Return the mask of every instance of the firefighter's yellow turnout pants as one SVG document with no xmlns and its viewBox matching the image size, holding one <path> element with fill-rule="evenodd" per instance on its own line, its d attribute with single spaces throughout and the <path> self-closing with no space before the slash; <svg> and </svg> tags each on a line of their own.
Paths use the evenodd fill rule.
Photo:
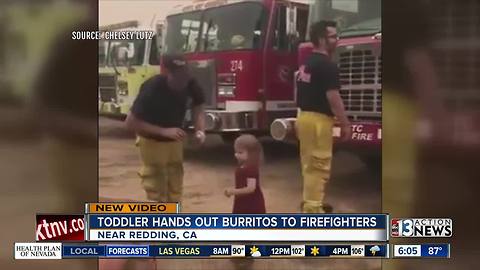
<svg viewBox="0 0 480 270">
<path fill-rule="evenodd" d="M 333 118 L 320 113 L 310 112 L 299 112 L 296 125 L 297 134 L 300 144 L 300 151 L 303 179 L 303 207 L 302 211 L 305 213 L 324 213 L 323 204 L 325 193 L 325 186 L 330 177 L 330 173 L 332 156 L 332 147 L 333 145 L 332 130 L 334 122 Z"/>
<path fill-rule="evenodd" d="M 182 142 L 174 141 L 158 141 L 141 137 L 138 137 L 136 144 L 139 148 L 143 166 L 139 172 L 143 187 L 146 192 L 148 199 L 159 202 L 181 202 L 183 187 L 183 146 Z"/>
</svg>

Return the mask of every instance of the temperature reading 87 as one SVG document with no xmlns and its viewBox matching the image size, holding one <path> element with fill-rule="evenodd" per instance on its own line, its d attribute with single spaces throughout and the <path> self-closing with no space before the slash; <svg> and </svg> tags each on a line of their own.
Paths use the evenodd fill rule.
<svg viewBox="0 0 480 270">
<path fill-rule="evenodd" d="M 431 255 L 437 255 L 439 251 L 440 252 L 442 249 L 442 247 L 429 247 L 428 250 L 428 254 Z"/>
</svg>

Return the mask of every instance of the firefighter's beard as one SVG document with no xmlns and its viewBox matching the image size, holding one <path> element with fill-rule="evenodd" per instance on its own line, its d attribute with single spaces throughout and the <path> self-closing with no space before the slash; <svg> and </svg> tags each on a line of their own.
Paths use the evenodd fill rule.
<svg viewBox="0 0 480 270">
<path fill-rule="evenodd" d="M 336 48 L 337 44 L 336 40 L 335 42 L 328 42 L 330 41 L 326 38 L 320 42 L 318 49 L 318 50 L 328 54 L 329 57 L 331 57 L 334 55 Z"/>
<path fill-rule="evenodd" d="M 329 55 L 329 56 L 333 56 L 335 52 L 337 46 L 337 42 L 336 41 L 334 42 L 329 42 L 327 39 L 326 41 L 326 48 Z"/>
</svg>

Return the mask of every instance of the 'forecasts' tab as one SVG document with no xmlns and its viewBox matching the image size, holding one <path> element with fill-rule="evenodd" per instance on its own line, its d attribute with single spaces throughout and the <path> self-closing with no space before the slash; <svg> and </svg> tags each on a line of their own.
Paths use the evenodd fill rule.
<svg viewBox="0 0 480 270">
<path fill-rule="evenodd" d="M 126 245 L 124 246 L 106 246 L 105 252 L 105 256 L 108 257 L 149 257 L 150 255 L 149 246 L 147 245 Z"/>
<path fill-rule="evenodd" d="M 90 214 L 93 213 L 109 214 L 120 213 L 151 214 L 174 213 L 178 213 L 178 207 L 177 203 L 87 203 L 86 206 L 86 213 Z"/>
</svg>

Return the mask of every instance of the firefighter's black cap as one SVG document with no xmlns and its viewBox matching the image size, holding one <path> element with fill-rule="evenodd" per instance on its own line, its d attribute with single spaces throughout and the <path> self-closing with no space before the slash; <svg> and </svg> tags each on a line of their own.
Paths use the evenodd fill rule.
<svg viewBox="0 0 480 270">
<path fill-rule="evenodd" d="M 180 54 L 166 54 L 162 56 L 162 63 L 165 68 L 172 72 L 181 71 L 186 72 L 187 62 L 184 56 Z"/>
</svg>

